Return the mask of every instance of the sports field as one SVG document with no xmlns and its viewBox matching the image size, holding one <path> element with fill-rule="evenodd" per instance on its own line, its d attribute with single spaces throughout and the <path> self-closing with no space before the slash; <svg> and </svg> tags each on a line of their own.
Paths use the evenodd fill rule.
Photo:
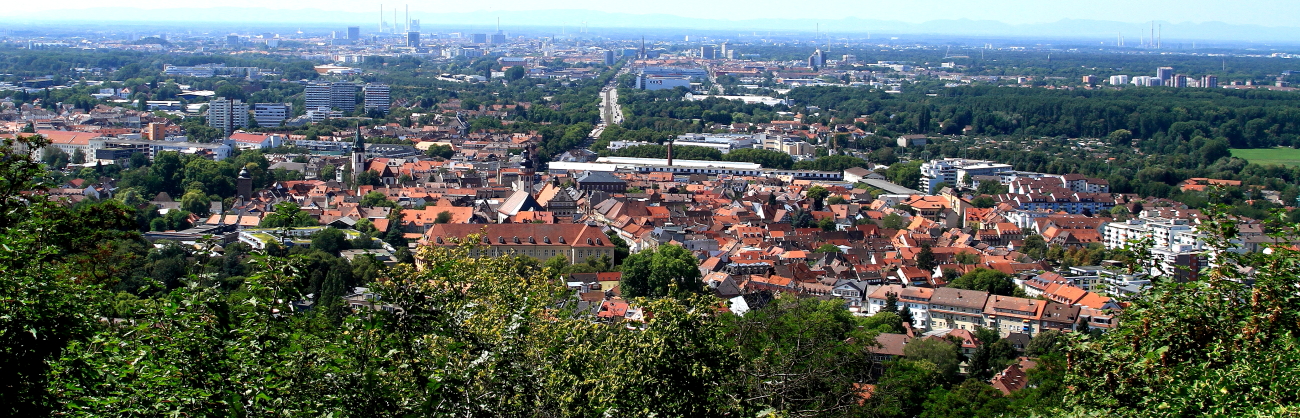
<svg viewBox="0 0 1300 418">
<path fill-rule="evenodd" d="M 1264 165 L 1273 164 L 1291 166 L 1300 166 L 1300 149 L 1289 148 L 1279 147 L 1281 148 L 1261 149 L 1231 149 L 1231 156 L 1244 159 L 1251 163 Z"/>
</svg>

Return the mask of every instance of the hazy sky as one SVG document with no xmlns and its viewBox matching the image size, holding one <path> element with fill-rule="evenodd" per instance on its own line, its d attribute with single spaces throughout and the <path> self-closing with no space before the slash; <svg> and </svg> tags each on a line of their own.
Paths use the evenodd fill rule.
<svg viewBox="0 0 1300 418">
<path fill-rule="evenodd" d="M 1070 18 L 1134 22 L 1157 20 L 1173 22 L 1196 22 L 1219 21 L 1227 23 L 1295 27 L 1300 26 L 1299 0 L 1150 0 L 1142 1 L 1120 0 L 1047 1 L 1041 0 L 825 0 L 810 2 L 767 0 L 671 0 L 637 1 L 583 0 L 493 0 L 489 1 L 471 1 L 410 3 L 412 14 L 508 10 L 584 9 L 637 14 L 658 13 L 692 17 L 729 19 L 782 18 L 821 18 L 831 20 L 844 16 L 908 22 L 913 23 L 941 19 L 995 20 L 1013 24 L 1050 22 Z M 403 3 L 368 0 L 225 0 L 218 2 L 203 2 L 171 0 L 64 0 L 55 2 L 29 1 L 11 1 L 0 12 L 0 16 L 21 17 L 44 11 L 114 6 L 156 9 L 220 6 L 289 9 L 309 8 L 375 14 L 382 2 L 386 8 L 402 7 Z"/>
</svg>

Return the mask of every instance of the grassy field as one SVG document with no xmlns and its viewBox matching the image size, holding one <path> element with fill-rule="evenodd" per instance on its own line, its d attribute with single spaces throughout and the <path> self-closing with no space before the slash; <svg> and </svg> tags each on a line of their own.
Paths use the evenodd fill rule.
<svg viewBox="0 0 1300 418">
<path fill-rule="evenodd" d="M 1270 149 L 1231 149 L 1231 156 L 1244 159 L 1251 163 L 1259 164 L 1263 165 L 1274 164 L 1290 166 L 1300 166 L 1300 149 L 1286 148 L 1274 148 Z"/>
</svg>

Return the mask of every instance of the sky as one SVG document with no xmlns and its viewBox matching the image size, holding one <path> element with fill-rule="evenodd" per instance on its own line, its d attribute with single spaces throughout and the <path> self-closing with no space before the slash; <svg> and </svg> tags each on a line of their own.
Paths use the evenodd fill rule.
<svg viewBox="0 0 1300 418">
<path fill-rule="evenodd" d="M 1066 19 L 1083 19 L 1138 23 L 1153 20 L 1172 22 L 1215 22 L 1287 27 L 1300 27 L 1300 8 L 1295 0 L 1149 0 L 1138 2 L 1127 0 L 1087 0 L 1075 2 L 1034 0 L 819 0 L 811 4 L 781 0 L 658 0 L 651 2 L 596 0 L 494 0 L 489 2 L 466 1 L 411 4 L 412 16 L 443 12 L 501 11 L 575 9 L 637 14 L 659 13 L 689 17 L 735 20 L 777 18 L 821 18 L 833 20 L 843 17 L 853 17 L 914 23 L 946 19 L 992 20 L 1012 24 L 1048 23 Z M 218 5 L 212 3 L 174 0 L 63 0 L 56 2 L 22 1 L 12 2 L 0 10 L 0 15 L 11 18 L 36 17 L 42 12 L 99 7 L 129 7 L 147 9 L 196 8 Z M 219 5 L 229 7 L 266 7 L 278 9 L 313 9 L 377 14 L 381 2 L 387 11 L 405 4 L 370 0 L 222 0 Z"/>
</svg>

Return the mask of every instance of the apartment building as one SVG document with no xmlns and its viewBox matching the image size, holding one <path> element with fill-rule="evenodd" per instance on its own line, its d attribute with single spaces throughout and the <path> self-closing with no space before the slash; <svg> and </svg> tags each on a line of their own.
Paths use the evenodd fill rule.
<svg viewBox="0 0 1300 418">
<path fill-rule="evenodd" d="M 363 86 L 364 108 L 366 111 L 377 110 L 384 112 L 388 111 L 391 105 L 391 94 L 389 85 L 378 83 L 370 83 Z"/>
<path fill-rule="evenodd" d="M 928 310 L 932 328 L 939 329 L 943 328 L 952 329 L 973 330 L 978 326 L 983 326 L 985 323 L 983 311 L 989 296 L 988 292 L 949 288 L 934 289 Z"/>
<path fill-rule="evenodd" d="M 985 160 L 971 160 L 959 158 L 947 158 L 928 161 L 920 166 L 922 177 L 920 186 L 923 191 L 932 194 L 939 192 L 937 186 L 941 183 L 957 186 L 962 179 L 969 179 L 975 176 L 992 176 L 1004 172 L 1012 170 L 1012 166 Z"/>
<path fill-rule="evenodd" d="M 223 132 L 224 138 L 229 136 L 236 130 L 248 126 L 248 120 L 249 106 L 238 99 L 227 99 L 223 97 L 212 100 L 209 104 L 207 119 L 208 125 Z"/>
</svg>

